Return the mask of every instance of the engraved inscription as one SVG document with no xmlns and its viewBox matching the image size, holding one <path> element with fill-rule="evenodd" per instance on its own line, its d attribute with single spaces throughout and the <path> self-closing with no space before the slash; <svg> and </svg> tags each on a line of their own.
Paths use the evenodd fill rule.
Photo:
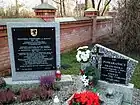
<svg viewBox="0 0 140 105">
<path fill-rule="evenodd" d="M 31 28 L 16 28 L 12 29 L 13 41 L 14 49 L 15 63 L 16 71 L 37 71 L 52 70 L 56 70 L 56 56 L 55 39 L 55 28 L 48 28 L 50 27 L 44 28 L 37 28 L 38 32 L 38 35 L 35 37 L 30 35 L 30 29 L 34 29 L 33 27 Z"/>
<path fill-rule="evenodd" d="M 116 83 L 125 84 L 126 80 L 126 74 L 127 60 L 123 59 L 112 58 L 106 57 L 102 57 L 101 73 L 101 80 L 108 81 L 106 82 Z"/>
</svg>

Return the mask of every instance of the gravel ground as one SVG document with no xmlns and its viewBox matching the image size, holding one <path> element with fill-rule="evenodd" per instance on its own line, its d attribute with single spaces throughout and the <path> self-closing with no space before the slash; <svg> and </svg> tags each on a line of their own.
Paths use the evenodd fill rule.
<svg viewBox="0 0 140 105">
<path fill-rule="evenodd" d="M 133 95 L 133 104 L 131 105 L 140 105 L 140 89 L 138 89 L 134 88 Z"/>
<path fill-rule="evenodd" d="M 77 75 L 76 77 L 73 77 L 74 81 L 75 81 L 73 85 L 66 86 L 62 86 L 60 91 L 58 91 L 54 92 L 54 96 L 53 97 L 56 95 L 57 95 L 61 103 L 60 105 L 62 105 L 62 103 L 64 103 L 75 91 L 79 91 L 83 90 L 80 88 L 82 84 L 81 83 L 79 79 L 77 79 Z M 10 104 L 13 105 L 53 105 L 53 99 L 45 101 L 43 101 L 37 100 L 29 102 L 24 103 L 20 103 Z M 133 98 L 133 104 L 131 105 L 140 105 L 140 90 L 138 89 L 134 89 Z"/>
</svg>

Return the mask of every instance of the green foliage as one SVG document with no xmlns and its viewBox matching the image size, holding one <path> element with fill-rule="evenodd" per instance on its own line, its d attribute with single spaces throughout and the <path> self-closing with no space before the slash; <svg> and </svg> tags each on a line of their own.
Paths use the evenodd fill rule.
<svg viewBox="0 0 140 105">
<path fill-rule="evenodd" d="M 140 77 L 139 79 L 140 75 L 140 56 L 136 54 L 130 54 L 132 55 L 128 55 L 131 57 L 139 61 L 139 62 L 136 68 L 132 77 L 131 83 L 133 83 L 135 87 L 140 89 Z"/>
<path fill-rule="evenodd" d="M 94 85 L 96 85 L 98 80 L 99 80 L 99 70 L 96 68 L 92 66 L 88 66 L 90 67 L 87 67 L 85 71 L 85 75 L 89 77 L 87 78 L 89 78 L 91 83 L 92 81 Z M 91 78 L 90 79 L 90 77 L 91 77 Z"/>
<path fill-rule="evenodd" d="M 80 64 L 81 63 L 77 62 L 76 57 L 76 52 L 77 54 L 76 49 L 73 49 L 75 50 L 65 53 L 61 54 L 61 65 L 69 65 L 68 68 L 64 69 L 62 67 L 62 74 L 76 75 L 78 75 L 79 74 Z"/>
</svg>

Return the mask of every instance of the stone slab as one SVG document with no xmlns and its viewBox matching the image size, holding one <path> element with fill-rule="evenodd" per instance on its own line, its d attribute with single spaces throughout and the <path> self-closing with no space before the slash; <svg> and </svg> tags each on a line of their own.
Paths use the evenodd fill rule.
<svg viewBox="0 0 140 105">
<path fill-rule="evenodd" d="M 4 78 L 4 79 L 6 82 L 6 84 L 11 85 L 16 85 L 29 84 L 39 83 L 39 80 L 26 81 L 12 81 L 12 78 L 8 77 L 10 78 Z"/>
<path fill-rule="evenodd" d="M 124 102 L 123 101 L 122 105 L 132 105 L 132 104 Z"/>
<path fill-rule="evenodd" d="M 59 68 L 60 66 L 60 27 L 59 23 L 55 22 L 46 22 L 42 23 L 42 22 L 27 23 L 15 22 L 17 23 L 10 22 L 12 23 L 7 23 L 8 37 L 8 41 L 10 54 L 10 58 L 12 74 L 12 79 L 15 80 L 20 81 L 18 80 L 22 81 L 31 80 L 36 80 L 40 78 L 40 76 L 50 75 L 54 75 L 55 74 L 55 70 L 44 70 L 44 69 L 32 71 L 31 69 L 31 71 L 27 71 L 26 69 L 22 71 L 19 70 L 17 73 L 17 69 L 15 64 L 18 63 L 14 61 L 16 60 L 15 57 L 14 46 L 15 48 L 13 41 L 13 33 L 12 29 L 17 29 L 21 28 L 25 29 L 25 28 L 29 29 L 32 28 L 30 29 L 46 28 L 54 28 L 55 26 L 55 46 L 58 46 L 54 49 L 56 49 L 56 68 Z M 27 37 L 26 34 L 30 32 L 31 30 L 27 32 L 25 32 L 25 38 Z"/>
<path fill-rule="evenodd" d="M 72 85 L 74 82 L 71 76 L 72 75 L 62 75 L 62 77 L 60 81 L 56 81 L 57 84 L 61 86 Z"/>
<path fill-rule="evenodd" d="M 102 93 L 100 96 L 100 98 L 103 102 L 104 100 L 104 103 L 100 105 L 122 105 L 123 96 L 124 95 L 118 92 L 116 92 L 114 96 L 111 98 L 107 98 L 105 93 Z"/>
<path fill-rule="evenodd" d="M 125 80 L 125 84 L 128 84 L 130 81 L 136 66 L 138 63 L 138 61 L 131 58 L 115 51 L 103 46 L 99 44 L 95 44 L 91 51 L 93 54 L 94 56 L 95 51 L 96 53 L 98 48 L 98 53 L 100 53 L 101 54 L 99 58 L 98 59 L 98 69 L 101 70 L 102 64 L 102 57 L 114 58 L 115 60 L 115 58 L 118 59 L 122 59 L 127 60 L 126 74 L 124 75 L 126 75 Z M 96 62 L 97 63 L 95 58 L 93 57 L 92 61 L 92 65 L 95 66 L 96 66 Z"/>
<path fill-rule="evenodd" d="M 98 83 L 99 88 L 103 90 L 108 89 L 106 88 L 111 88 L 115 90 L 117 92 L 119 92 L 123 94 L 124 96 L 123 97 L 123 101 L 128 103 L 132 103 L 133 92 L 134 84 L 129 83 L 128 86 L 119 84 L 111 84 L 107 82 L 99 80 Z"/>
<path fill-rule="evenodd" d="M 13 81 L 11 77 L 7 78 L 4 78 L 4 79 L 6 82 L 6 84 L 11 85 L 19 85 L 28 84 L 26 85 L 33 84 L 39 84 L 40 81 L 39 80 L 25 81 Z M 72 75 L 62 75 L 61 80 L 60 81 L 56 81 L 56 83 L 63 85 L 69 85 L 73 83 L 74 82 L 71 76 Z"/>
</svg>

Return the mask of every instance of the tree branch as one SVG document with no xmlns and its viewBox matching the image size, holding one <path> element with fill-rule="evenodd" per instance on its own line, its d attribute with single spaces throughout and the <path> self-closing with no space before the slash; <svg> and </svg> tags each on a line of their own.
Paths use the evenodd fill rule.
<svg viewBox="0 0 140 105">
<path fill-rule="evenodd" d="M 92 7 L 95 8 L 95 2 L 96 1 L 92 0 Z"/>
<path fill-rule="evenodd" d="M 103 11 L 102 11 L 101 15 L 102 17 L 105 11 L 107 6 L 110 4 L 111 0 L 109 0 L 104 7 Z"/>
<path fill-rule="evenodd" d="M 54 2 L 58 4 L 62 4 L 61 3 L 54 0 L 51 0 Z"/>
<path fill-rule="evenodd" d="M 97 9 L 99 12 L 101 1 L 103 0 L 100 0 L 98 4 Z"/>
</svg>

